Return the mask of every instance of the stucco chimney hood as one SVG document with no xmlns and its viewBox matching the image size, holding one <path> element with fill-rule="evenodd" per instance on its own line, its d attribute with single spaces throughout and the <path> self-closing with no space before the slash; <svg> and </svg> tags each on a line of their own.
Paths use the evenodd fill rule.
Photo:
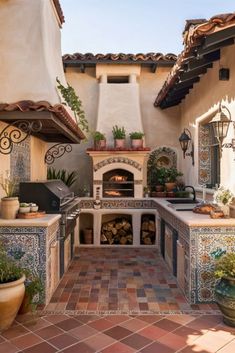
<svg viewBox="0 0 235 353">
<path fill-rule="evenodd" d="M 29 122 L 40 120 L 42 127 L 39 132 L 33 132 L 40 138 L 49 142 L 60 142 L 79 143 L 84 136 L 82 132 L 78 127 L 74 116 L 71 110 L 60 103 L 63 103 L 57 88 L 56 76 L 59 78 L 63 85 L 66 85 L 62 62 L 61 47 L 61 39 L 60 28 L 64 20 L 62 10 L 58 0 L 39 0 L 35 1 L 29 0 L 22 0 L 20 1 L 8 1 L 0 2 L 0 34 L 1 32 L 0 45 L 1 49 L 0 56 L 1 69 L 0 72 L 0 120 L 10 124 L 20 120 L 25 120 Z"/>
</svg>

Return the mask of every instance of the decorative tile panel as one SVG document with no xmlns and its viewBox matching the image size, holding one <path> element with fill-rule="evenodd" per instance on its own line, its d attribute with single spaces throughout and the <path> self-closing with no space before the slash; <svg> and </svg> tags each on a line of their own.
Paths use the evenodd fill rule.
<svg viewBox="0 0 235 353">
<path fill-rule="evenodd" d="M 199 159 L 198 157 L 199 164 L 198 173 L 199 173 L 198 177 L 198 181 L 200 185 L 206 184 L 210 184 L 211 182 L 211 159 L 210 142 L 211 144 L 210 137 L 210 132 L 209 127 L 210 126 L 206 125 L 199 124 L 199 137 L 198 141 Z"/>
<path fill-rule="evenodd" d="M 10 165 L 11 177 L 17 178 L 21 182 L 30 180 L 30 137 L 27 137 L 24 141 L 18 144 L 14 144 L 12 151 L 10 155 Z M 18 192 L 18 190 L 15 191 Z"/>
<path fill-rule="evenodd" d="M 122 163 L 127 164 L 132 166 L 138 170 L 140 171 L 142 170 L 142 166 L 137 162 L 129 158 L 125 157 L 120 157 L 116 156 L 118 157 L 111 157 L 104 160 L 96 164 L 95 164 L 93 168 L 95 172 L 101 168 L 107 165 L 115 163 Z"/>
</svg>

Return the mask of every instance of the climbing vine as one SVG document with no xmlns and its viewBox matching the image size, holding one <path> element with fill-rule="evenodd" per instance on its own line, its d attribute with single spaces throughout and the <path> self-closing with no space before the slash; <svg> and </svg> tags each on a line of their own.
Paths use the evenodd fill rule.
<svg viewBox="0 0 235 353">
<path fill-rule="evenodd" d="M 58 88 L 65 102 L 62 102 L 62 104 L 69 106 L 74 113 L 78 126 L 85 132 L 89 132 L 89 130 L 88 121 L 86 120 L 85 113 L 82 108 L 82 103 L 78 96 L 77 96 L 75 91 L 73 87 L 68 84 L 68 86 L 67 87 L 63 86 L 58 77 L 57 76 L 56 80 L 58 84 L 57 88 Z"/>
</svg>

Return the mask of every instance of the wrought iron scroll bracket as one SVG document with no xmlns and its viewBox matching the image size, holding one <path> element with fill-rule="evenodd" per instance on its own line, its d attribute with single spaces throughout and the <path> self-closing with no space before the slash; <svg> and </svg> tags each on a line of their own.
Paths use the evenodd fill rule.
<svg viewBox="0 0 235 353">
<path fill-rule="evenodd" d="M 57 159 L 63 156 L 66 152 L 69 153 L 72 151 L 72 146 L 69 144 L 65 144 L 57 143 L 47 150 L 44 160 L 46 164 L 50 164 L 49 165 L 54 163 L 55 159 Z"/>
<path fill-rule="evenodd" d="M 33 121 L 21 120 L 17 120 L 12 123 L 8 124 L 0 133 L 0 153 L 6 155 L 11 153 L 13 148 L 14 144 L 18 144 L 24 141 L 30 134 L 35 133 L 40 131 L 42 127 L 42 125 L 41 121 L 37 120 Z"/>
</svg>

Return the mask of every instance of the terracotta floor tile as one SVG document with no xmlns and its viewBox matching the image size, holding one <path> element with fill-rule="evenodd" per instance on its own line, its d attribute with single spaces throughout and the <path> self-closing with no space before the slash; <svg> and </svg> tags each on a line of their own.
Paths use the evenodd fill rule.
<svg viewBox="0 0 235 353">
<path fill-rule="evenodd" d="M 69 331 L 69 332 L 72 336 L 77 337 L 81 340 L 83 340 L 89 337 L 98 333 L 98 331 L 91 327 L 87 325 L 82 325 L 84 326 L 80 326 Z"/>
<path fill-rule="evenodd" d="M 35 330 L 35 335 L 36 334 L 45 340 L 61 334 L 64 332 L 59 328 L 53 325 L 51 325 L 44 328 L 40 329 L 36 331 Z"/>
<path fill-rule="evenodd" d="M 10 327 L 9 329 L 1 333 L 3 334 L 1 334 L 4 338 L 8 339 L 11 339 L 24 335 L 29 332 L 29 330 L 21 325 L 17 325 L 17 326 Z"/>
<path fill-rule="evenodd" d="M 108 329 L 114 326 L 115 324 L 113 322 L 106 320 L 108 319 L 102 318 L 101 319 L 94 321 L 88 324 L 88 325 L 92 327 L 98 331 L 103 331 Z"/>
<path fill-rule="evenodd" d="M 78 343 L 59 352 L 62 353 L 93 353 L 96 351 L 83 342 L 79 342 L 81 343 Z"/>
<path fill-rule="evenodd" d="M 125 315 L 109 315 L 105 317 L 107 320 L 112 322 L 117 325 L 130 319 L 129 316 Z"/>
<path fill-rule="evenodd" d="M 45 318 L 45 319 L 51 323 L 55 324 L 57 323 L 65 320 L 69 318 L 68 317 L 67 315 L 50 315 Z"/>
<path fill-rule="evenodd" d="M 196 318 L 193 316 L 181 314 L 179 315 L 167 315 L 167 319 L 182 325 L 185 325 L 190 322 L 194 320 Z"/>
<path fill-rule="evenodd" d="M 9 342 L 3 342 L 5 343 L 1 343 L 0 346 L 0 352 L 3 353 L 14 353 L 19 352 L 19 348 L 15 347 L 14 345 Z"/>
<path fill-rule="evenodd" d="M 67 318 L 66 320 L 62 321 L 59 322 L 55 324 L 57 327 L 65 331 L 68 331 L 79 326 L 83 325 L 83 324 L 79 322 L 79 321 L 72 318 Z"/>
<path fill-rule="evenodd" d="M 122 340 L 121 342 L 137 350 L 139 350 L 153 342 L 149 339 L 145 337 L 138 334 L 134 334 L 132 335 L 127 337 Z"/>
<path fill-rule="evenodd" d="M 48 340 L 48 342 L 59 349 L 63 349 L 72 345 L 78 342 L 78 339 L 66 333 L 59 335 Z"/>
<path fill-rule="evenodd" d="M 151 326 L 144 328 L 145 329 L 139 331 L 138 334 L 139 334 L 145 337 L 155 341 L 159 338 L 167 334 L 169 332 L 167 331 L 155 326 Z"/>
<path fill-rule="evenodd" d="M 88 323 L 99 319 L 101 317 L 98 315 L 77 315 L 72 317 L 80 322 L 85 323 L 83 324 Z"/>
<path fill-rule="evenodd" d="M 234 353 L 235 351 L 235 338 L 233 341 L 227 344 L 219 350 L 218 349 L 218 353 Z"/>
<path fill-rule="evenodd" d="M 101 351 L 101 353 L 130 353 L 135 352 L 135 350 L 128 346 L 120 342 L 117 342 L 115 343 Z"/>
<path fill-rule="evenodd" d="M 192 342 L 196 340 L 199 336 L 200 338 L 201 332 L 199 330 L 193 329 L 186 326 L 182 326 L 178 328 L 174 331 L 174 334 L 182 337 L 186 339 L 186 343 L 188 344 L 192 344 Z"/>
<path fill-rule="evenodd" d="M 5 339 L 4 338 L 0 336 L 0 343 L 6 342 L 5 341 Z"/>
<path fill-rule="evenodd" d="M 128 336 L 133 333 L 129 330 L 123 327 L 119 326 L 116 326 L 112 328 L 103 332 L 105 334 L 117 340 L 120 340 L 127 336 Z"/>
<path fill-rule="evenodd" d="M 138 319 L 139 319 L 146 322 L 151 324 L 152 323 L 156 322 L 162 319 L 164 317 L 161 315 L 138 315 Z"/>
<path fill-rule="evenodd" d="M 163 320 L 159 320 L 159 321 L 154 323 L 154 326 L 161 328 L 169 332 L 174 330 L 181 326 L 181 325 L 177 323 L 167 319 L 161 319 Z"/>
<path fill-rule="evenodd" d="M 148 325 L 149 324 L 145 322 L 136 318 L 132 318 L 134 319 L 131 319 L 120 324 L 120 326 L 124 327 L 133 332 L 134 332 L 138 331 L 142 329 Z"/>
<path fill-rule="evenodd" d="M 200 337 L 195 341 L 195 344 L 199 345 L 208 350 L 208 351 L 211 350 L 216 352 L 217 351 L 230 342 L 235 338 L 231 336 L 226 336 L 215 331 L 215 332 L 208 331 L 207 333 Z"/>
<path fill-rule="evenodd" d="M 115 342 L 116 342 L 116 340 L 102 333 L 100 333 L 98 334 L 93 336 L 85 340 L 84 343 L 85 343 L 90 347 L 97 351 L 99 351 L 112 344 Z"/>
<path fill-rule="evenodd" d="M 180 336 L 174 334 L 174 333 L 170 333 L 164 336 L 159 338 L 158 341 L 159 342 L 168 347 L 174 350 L 179 350 L 186 346 L 186 344 L 187 338 Z"/>
<path fill-rule="evenodd" d="M 171 353 L 176 351 L 170 348 L 157 342 L 153 342 L 153 343 L 146 347 L 141 350 L 141 353 Z"/>
<path fill-rule="evenodd" d="M 11 342 L 13 344 L 17 347 L 23 350 L 24 349 L 31 346 L 35 345 L 43 341 L 42 340 L 42 339 L 34 334 L 35 333 L 29 333 L 22 336 L 12 339 Z"/>
<path fill-rule="evenodd" d="M 44 318 L 39 318 L 39 319 L 31 321 L 27 321 L 24 325 L 26 327 L 31 331 L 35 331 L 51 325 L 51 323 L 46 320 L 42 319 Z"/>
<path fill-rule="evenodd" d="M 22 351 L 24 353 L 53 353 L 57 351 L 58 350 L 47 343 L 46 342 L 42 342 L 42 343 L 36 345 L 28 348 Z"/>
</svg>

